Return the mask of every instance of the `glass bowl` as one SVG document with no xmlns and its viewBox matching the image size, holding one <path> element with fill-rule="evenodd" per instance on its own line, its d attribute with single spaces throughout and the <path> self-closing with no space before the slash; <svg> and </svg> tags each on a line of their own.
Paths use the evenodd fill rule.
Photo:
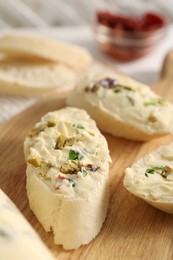
<svg viewBox="0 0 173 260">
<path fill-rule="evenodd" d="M 112 29 L 108 24 L 107 26 L 107 21 L 104 21 L 105 24 L 101 23 L 97 20 L 94 25 L 94 33 L 100 49 L 105 53 L 119 61 L 131 61 L 140 58 L 144 56 L 153 50 L 161 41 L 165 36 L 167 29 L 167 23 L 165 19 L 161 16 L 162 22 L 161 26 L 156 27 L 148 29 L 150 30 L 145 29 L 141 30 L 137 22 L 137 30 L 133 30 L 131 27 L 127 29 L 123 27 L 120 21 L 118 25 L 115 29 L 112 25 Z M 120 18 L 122 16 L 116 16 Z M 141 22 L 139 19 L 139 23 Z"/>
</svg>

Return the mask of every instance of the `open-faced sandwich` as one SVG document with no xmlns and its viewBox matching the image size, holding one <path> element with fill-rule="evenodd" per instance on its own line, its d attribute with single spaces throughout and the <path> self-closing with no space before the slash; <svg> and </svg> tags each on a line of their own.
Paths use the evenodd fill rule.
<svg viewBox="0 0 173 260">
<path fill-rule="evenodd" d="M 90 76 L 84 77 L 74 90 L 71 93 L 67 101 L 67 105 L 85 109 L 96 122 L 98 127 L 105 132 L 112 134 L 112 135 L 134 140 L 144 141 L 171 133 L 173 132 L 173 105 L 162 97 L 155 94 L 149 87 L 130 78 L 114 73 L 103 73 Z"/>
<path fill-rule="evenodd" d="M 169 213 L 173 213 L 173 143 L 166 146 L 162 146 L 153 152 L 147 155 L 142 159 L 137 162 L 133 165 L 125 170 L 124 185 L 127 189 L 129 191 L 136 196 L 144 200 L 153 206 L 159 209 Z"/>
<path fill-rule="evenodd" d="M 97 128 L 95 123 L 84 110 L 68 107 L 57 111 L 48 113 L 36 124 L 34 128 L 27 136 L 24 145 L 24 149 L 27 166 L 27 191 L 29 202 L 31 208 L 47 232 L 53 230 L 55 244 L 61 244 L 66 249 L 73 249 L 77 248 L 81 245 L 89 243 L 99 232 L 107 214 L 109 198 L 109 180 L 108 175 L 110 158 L 106 140 Z"/>
</svg>

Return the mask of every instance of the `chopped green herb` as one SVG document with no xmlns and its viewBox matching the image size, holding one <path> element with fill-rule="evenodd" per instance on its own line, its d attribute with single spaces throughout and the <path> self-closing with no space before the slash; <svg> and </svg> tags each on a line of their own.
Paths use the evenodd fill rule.
<svg viewBox="0 0 173 260">
<path fill-rule="evenodd" d="M 87 171 L 83 169 L 82 172 L 82 173 L 84 177 L 88 175 L 88 172 Z"/>
<path fill-rule="evenodd" d="M 158 104 L 154 101 L 147 101 L 149 102 L 144 102 L 144 106 L 156 106 Z"/>
<path fill-rule="evenodd" d="M 152 169 L 148 169 L 147 168 L 146 173 L 153 174 L 154 173 L 154 169 L 150 168 Z"/>
<path fill-rule="evenodd" d="M 80 124 L 78 124 L 75 126 L 79 129 L 84 129 L 84 126 Z"/>
<path fill-rule="evenodd" d="M 163 98 L 159 98 L 158 100 L 152 100 L 145 102 L 144 101 L 144 106 L 151 106 L 164 105 L 165 101 Z"/>
<path fill-rule="evenodd" d="M 117 85 L 114 89 L 113 91 L 114 93 L 118 93 L 122 91 L 123 87 L 122 89 L 122 86 Z"/>
<path fill-rule="evenodd" d="M 72 160 L 77 161 L 78 161 L 82 159 L 83 157 L 83 155 L 77 151 L 70 149 L 68 157 L 68 159 L 74 161 Z"/>
<path fill-rule="evenodd" d="M 121 85 L 122 84 L 117 84 L 114 88 L 114 90 L 113 88 L 114 93 L 118 93 L 122 91 L 122 90 L 133 91 L 133 89 L 127 86 Z"/>
<path fill-rule="evenodd" d="M 148 176 L 148 174 L 152 174 L 156 173 L 160 174 L 163 178 L 166 178 L 172 171 L 173 173 L 173 169 L 168 166 L 156 166 L 152 168 L 146 170 L 145 175 L 147 178 Z"/>
<path fill-rule="evenodd" d="M 72 182 L 72 187 L 75 187 L 76 185 L 76 184 L 75 180 L 73 180 L 69 178 L 68 179 L 68 180 L 71 184 Z"/>
<path fill-rule="evenodd" d="M 164 166 L 157 166 L 152 169 L 156 170 L 163 170 L 164 168 Z"/>
<path fill-rule="evenodd" d="M 73 124 L 73 127 L 76 127 L 78 129 L 85 129 L 83 125 L 79 123 L 80 124 Z"/>
<path fill-rule="evenodd" d="M 152 168 L 148 169 L 147 169 L 145 173 L 145 177 L 146 175 L 148 178 L 148 174 L 154 174 L 154 169 Z"/>
</svg>

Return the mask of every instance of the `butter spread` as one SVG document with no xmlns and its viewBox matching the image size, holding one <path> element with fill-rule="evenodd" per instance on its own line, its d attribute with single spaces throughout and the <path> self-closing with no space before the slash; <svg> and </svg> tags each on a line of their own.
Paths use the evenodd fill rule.
<svg viewBox="0 0 173 260">
<path fill-rule="evenodd" d="M 5 194 L 1 189 L 0 192 L 0 260 L 12 260 L 10 259 L 18 260 L 29 260 L 31 259 L 36 260 L 40 259 L 47 260 L 53 260 L 53 257 L 34 230 L 22 215 L 16 207 Z"/>
<path fill-rule="evenodd" d="M 97 128 L 93 120 L 88 120 L 89 117 L 84 110 L 80 111 L 74 108 L 66 108 L 56 112 L 51 112 L 42 118 L 40 122 L 36 124 L 33 131 L 28 136 L 25 142 L 25 146 L 28 147 L 26 155 L 27 162 L 33 166 L 36 174 L 53 190 L 57 193 L 69 196 L 84 195 L 88 189 L 96 189 L 95 183 L 99 184 L 99 180 L 102 176 L 107 168 L 108 163 L 110 160 L 108 153 L 105 151 L 104 146 L 108 147 L 105 139 Z"/>
<path fill-rule="evenodd" d="M 119 120 L 124 122 L 128 125 L 130 125 L 142 130 L 143 132 L 150 133 L 159 133 L 172 132 L 173 128 L 173 119 L 172 115 L 173 111 L 173 105 L 161 97 L 157 95 L 146 85 L 145 85 L 127 77 L 119 75 L 115 73 L 111 74 L 111 73 L 102 74 L 98 74 L 86 77 L 79 85 L 76 89 L 80 92 L 85 92 L 85 97 L 88 102 L 94 107 L 98 107 L 101 111 L 105 111 L 115 117 Z"/>
<path fill-rule="evenodd" d="M 27 136 L 24 145 L 25 156 L 27 164 L 27 168 L 26 172 L 27 176 L 27 193 L 30 206 L 33 211 L 47 232 L 53 231 L 55 244 L 62 244 L 64 249 L 74 249 L 79 247 L 80 245 L 87 244 L 97 235 L 101 228 L 106 217 L 109 201 L 109 175 L 108 177 L 110 157 L 107 143 L 104 137 L 97 128 L 95 123 L 84 110 L 68 107 L 58 111 L 47 113 Z"/>
<path fill-rule="evenodd" d="M 126 169 L 125 173 L 124 184 L 127 189 L 135 195 L 155 201 L 159 201 L 168 202 L 173 201 L 172 196 L 173 198 L 173 143 L 166 146 L 162 146 L 158 149 L 151 153 L 147 155 L 136 163 L 131 167 Z"/>
</svg>

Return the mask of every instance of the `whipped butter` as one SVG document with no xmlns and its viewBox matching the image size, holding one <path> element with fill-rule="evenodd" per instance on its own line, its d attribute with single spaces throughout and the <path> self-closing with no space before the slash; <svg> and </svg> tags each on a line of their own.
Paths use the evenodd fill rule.
<svg viewBox="0 0 173 260">
<path fill-rule="evenodd" d="M 36 260 L 40 259 L 45 260 L 53 260 L 54 258 L 48 250 L 34 230 L 17 208 L 1 189 L 0 191 L 0 259 L 3 260 L 31 260 L 29 259 Z"/>
<path fill-rule="evenodd" d="M 124 185 L 130 192 L 139 197 L 149 202 L 149 201 L 159 203 L 168 203 L 173 204 L 173 147 L 173 143 L 166 146 L 162 146 L 153 152 L 147 155 L 136 163 L 130 167 L 125 170 Z"/>
</svg>

